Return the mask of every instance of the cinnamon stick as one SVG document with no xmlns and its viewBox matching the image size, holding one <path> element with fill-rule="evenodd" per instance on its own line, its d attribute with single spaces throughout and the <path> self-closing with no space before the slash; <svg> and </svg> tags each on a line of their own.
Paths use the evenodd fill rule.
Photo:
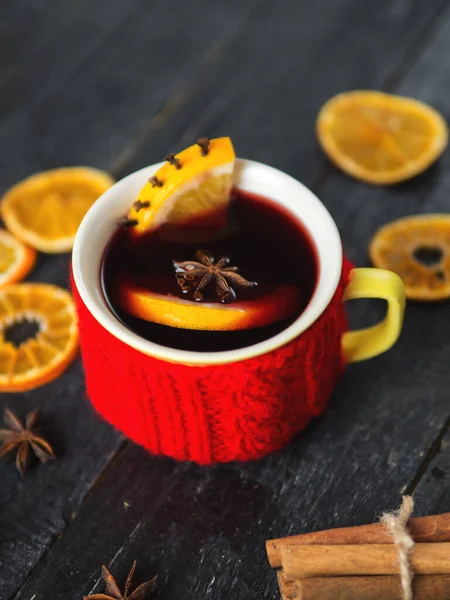
<svg viewBox="0 0 450 600">
<path fill-rule="evenodd" d="M 292 596 L 285 596 L 286 600 L 402 600 L 402 593 L 399 576 L 380 575 L 380 576 L 338 577 L 314 578 L 301 580 L 289 581 L 290 589 L 294 591 Z M 414 600 L 450 600 L 450 575 L 418 575 L 413 580 L 413 594 Z"/>
<path fill-rule="evenodd" d="M 399 569 L 398 560 L 398 550 L 394 544 L 381 544 L 357 545 L 328 545 L 288 546 L 281 549 L 281 555 L 284 575 L 289 579 L 309 577 L 356 575 L 391 575 L 398 574 Z M 412 570 L 415 574 L 450 574 L 450 542 L 442 543 L 421 543 L 415 544 L 410 555 L 410 562 Z"/>
<path fill-rule="evenodd" d="M 327 530 L 266 541 L 266 546 L 269 562 L 273 568 L 281 567 L 281 548 L 288 546 L 293 546 L 319 544 L 327 545 L 342 544 L 379 544 L 392 543 L 392 537 L 381 523 L 367 525 Z M 408 528 L 415 542 L 421 543 L 434 542 L 450 542 L 450 512 L 441 515 L 411 518 L 408 522 Z"/>
<path fill-rule="evenodd" d="M 295 600 L 297 592 L 295 588 L 295 582 L 284 577 L 284 573 L 281 569 L 277 574 L 278 583 L 282 600 Z"/>
</svg>

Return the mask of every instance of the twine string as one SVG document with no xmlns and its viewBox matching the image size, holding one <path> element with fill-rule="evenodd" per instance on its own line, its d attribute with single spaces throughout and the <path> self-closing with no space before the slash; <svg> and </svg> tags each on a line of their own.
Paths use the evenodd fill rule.
<svg viewBox="0 0 450 600">
<path fill-rule="evenodd" d="M 409 557 L 414 545 L 414 542 L 407 528 L 407 522 L 411 515 L 414 507 L 414 502 L 411 496 L 403 496 L 402 504 L 397 511 L 385 513 L 381 517 L 380 521 L 387 529 L 391 535 L 398 552 L 402 592 L 403 592 L 403 600 L 413 600 L 412 582 L 413 578 L 413 574 L 410 563 Z"/>
</svg>

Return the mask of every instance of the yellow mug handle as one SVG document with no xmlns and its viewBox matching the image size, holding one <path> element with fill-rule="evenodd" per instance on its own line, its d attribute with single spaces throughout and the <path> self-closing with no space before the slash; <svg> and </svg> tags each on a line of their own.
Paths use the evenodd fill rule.
<svg viewBox="0 0 450 600">
<path fill-rule="evenodd" d="M 405 307 L 405 294 L 404 285 L 400 277 L 391 271 L 373 268 L 357 268 L 350 273 L 350 281 L 345 290 L 343 300 L 363 298 L 378 298 L 385 299 L 388 303 L 386 316 L 383 321 L 374 326 L 344 333 L 342 341 L 343 354 L 345 362 L 355 362 L 373 357 L 386 351 L 396 342 L 401 332 Z"/>
</svg>

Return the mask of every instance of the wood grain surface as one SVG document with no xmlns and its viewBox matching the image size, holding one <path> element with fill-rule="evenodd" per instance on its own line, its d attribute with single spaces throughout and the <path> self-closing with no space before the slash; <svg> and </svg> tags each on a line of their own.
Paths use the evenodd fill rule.
<svg viewBox="0 0 450 600">
<path fill-rule="evenodd" d="M 379 225 L 403 215 L 450 209 L 450 153 L 420 178 L 393 188 L 374 188 L 352 181 L 333 169 L 317 148 L 313 123 L 319 107 L 330 95 L 352 87 L 385 89 L 426 100 L 450 119 L 450 2 L 442 0 L 384 0 L 363 3 L 357 0 L 245 0 L 211 1 L 79 0 L 19 0 L 0 6 L 0 189 L 35 171 L 65 164 L 86 164 L 108 169 L 120 177 L 190 143 L 197 135 L 231 135 L 239 155 L 270 163 L 305 181 L 323 200 L 338 224 L 348 256 L 359 266 L 367 265 L 367 242 Z M 42 410 L 42 424 L 58 455 L 57 461 L 31 470 L 22 481 L 9 461 L 0 464 L 0 599 L 5 600 L 78 600 L 84 595 L 103 591 L 100 566 L 107 563 L 121 582 L 136 557 L 138 561 L 137 582 L 159 574 L 160 600 L 205 598 L 258 600 L 279 598 L 276 577 L 266 560 L 264 540 L 317 529 L 372 522 L 382 511 L 396 507 L 404 490 L 415 491 L 417 514 L 450 511 L 450 440 L 448 436 L 450 368 L 449 302 L 431 306 L 409 304 L 402 339 L 389 354 L 348 368 L 334 395 L 328 412 L 283 451 L 255 463 L 204 468 L 151 457 L 125 440 L 97 417 L 85 397 L 82 368 L 79 360 L 60 379 L 40 389 L 20 395 L 1 394 L 0 407 L 12 407 L 20 416 L 38 405 Z M 42 257 L 30 278 L 67 285 L 68 256 Z M 385 307 L 369 300 L 349 307 L 353 326 L 379 320 Z"/>
</svg>

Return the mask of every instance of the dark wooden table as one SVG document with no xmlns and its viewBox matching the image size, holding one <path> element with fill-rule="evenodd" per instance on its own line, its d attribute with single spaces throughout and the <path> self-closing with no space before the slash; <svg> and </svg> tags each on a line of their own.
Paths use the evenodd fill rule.
<svg viewBox="0 0 450 600">
<path fill-rule="evenodd" d="M 367 265 L 367 242 L 379 226 L 395 218 L 420 212 L 448 212 L 450 207 L 450 151 L 446 152 L 439 164 L 411 182 L 391 188 L 375 188 L 352 181 L 331 167 L 317 147 L 314 132 L 315 115 L 324 101 L 339 91 L 358 88 L 382 89 L 423 99 L 450 118 L 450 2 L 442 0 L 229 0 L 223 2 L 212 0 L 19 0 L 1 3 L 0 14 L 0 178 L 1 190 L 33 172 L 62 165 L 85 164 L 107 169 L 118 178 L 191 143 L 197 135 L 231 135 L 239 155 L 271 164 L 304 181 L 323 200 L 337 222 L 350 258 L 359 266 Z M 389 354 L 348 368 L 333 397 L 329 411 L 282 452 L 255 463 L 203 468 L 152 457 L 123 439 L 96 415 L 86 399 L 81 362 L 77 361 L 60 379 L 28 394 L 1 396 L 0 407 L 11 407 L 20 415 L 38 406 L 59 460 L 33 469 L 22 480 L 8 461 L 0 464 L 0 599 L 5 600 L 80 600 L 84 594 L 103 591 L 99 567 L 106 562 L 121 581 L 136 557 L 138 561 L 137 580 L 159 575 L 159 599 L 278 599 L 276 579 L 265 558 L 264 539 L 320 528 L 372 522 L 382 510 L 396 507 L 404 490 L 415 493 L 417 515 L 450 510 L 450 302 L 430 306 L 409 304 L 402 339 Z M 68 256 L 41 256 L 30 279 L 67 285 Z M 379 319 L 384 308 L 369 300 L 352 309 L 352 323 L 361 325 Z"/>
</svg>

